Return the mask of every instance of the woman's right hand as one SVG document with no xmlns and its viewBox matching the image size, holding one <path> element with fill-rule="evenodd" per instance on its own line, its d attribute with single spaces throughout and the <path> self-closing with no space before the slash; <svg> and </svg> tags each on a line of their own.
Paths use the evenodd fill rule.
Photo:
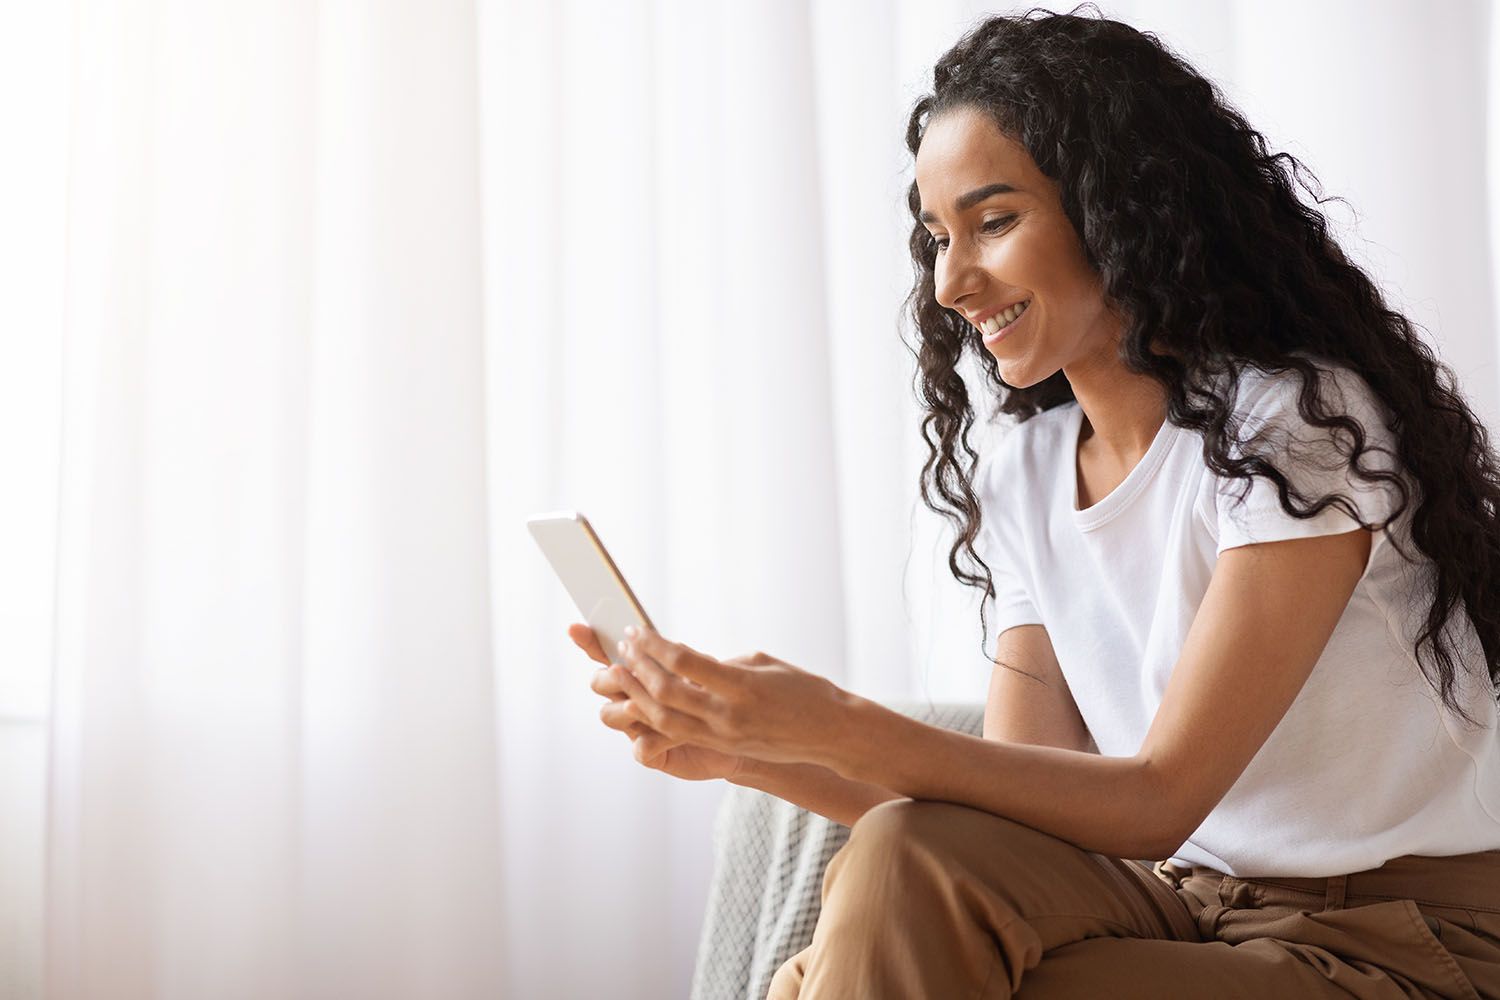
<svg viewBox="0 0 1500 1000">
<path fill-rule="evenodd" d="M 606 726 L 626 733 L 632 741 L 634 758 L 642 765 L 684 780 L 699 781 L 718 778 L 731 779 L 747 766 L 748 759 L 693 744 L 670 740 L 653 729 L 638 715 L 629 695 L 641 686 L 622 666 L 616 665 L 605 655 L 591 627 L 582 622 L 568 626 L 568 637 L 593 660 L 604 665 L 595 671 L 590 684 L 591 689 L 609 699 L 608 703 L 601 707 L 600 716 Z"/>
</svg>

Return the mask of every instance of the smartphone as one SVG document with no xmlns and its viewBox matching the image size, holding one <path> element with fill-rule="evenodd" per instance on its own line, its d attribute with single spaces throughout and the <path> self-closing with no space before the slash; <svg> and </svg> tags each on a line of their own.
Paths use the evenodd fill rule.
<svg viewBox="0 0 1500 1000">
<path fill-rule="evenodd" d="M 616 642 L 623 639 L 626 625 L 656 629 L 586 517 L 575 510 L 534 515 L 526 519 L 528 529 L 599 642 L 604 653 L 612 662 L 619 662 Z"/>
</svg>

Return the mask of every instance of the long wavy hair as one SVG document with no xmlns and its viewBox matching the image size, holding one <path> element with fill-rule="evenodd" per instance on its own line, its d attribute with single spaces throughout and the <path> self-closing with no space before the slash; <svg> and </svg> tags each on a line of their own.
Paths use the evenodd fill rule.
<svg viewBox="0 0 1500 1000">
<path fill-rule="evenodd" d="M 1167 391 L 1167 420 L 1203 435 L 1205 464 L 1218 476 L 1272 481 L 1287 514 L 1302 520 L 1335 505 L 1367 528 L 1385 528 L 1411 506 L 1410 539 L 1433 563 L 1431 605 L 1413 655 L 1432 651 L 1421 671 L 1452 711 L 1472 724 L 1453 690 L 1461 658 L 1444 634 L 1457 608 L 1477 631 L 1492 686 L 1500 681 L 1500 478 L 1484 427 L 1467 405 L 1452 374 L 1330 236 L 1322 213 L 1300 202 L 1293 182 L 1301 182 L 1319 205 L 1329 200 L 1300 179 L 1307 167 L 1286 152 L 1275 152 L 1215 86 L 1153 36 L 1108 18 L 1079 16 L 1042 10 L 984 19 L 936 62 L 932 92 L 914 102 L 905 139 L 914 158 L 929 121 L 952 109 L 980 110 L 1023 147 L 1060 190 L 1061 202 L 1109 303 L 1126 319 L 1118 353 L 1127 370 L 1156 379 Z M 930 452 L 920 475 L 923 502 L 959 529 L 947 562 L 962 584 L 985 588 L 980 617 L 987 644 L 984 606 L 994 595 L 993 577 L 973 546 L 982 518 L 972 482 L 979 457 L 967 440 L 975 416 L 959 363 L 971 350 L 996 398 L 990 421 L 1005 413 L 1021 422 L 1076 398 L 1062 370 L 1031 387 L 1009 387 L 972 325 L 935 301 L 935 242 L 917 218 L 921 200 L 914 180 L 906 197 L 914 223 L 908 243 L 917 278 L 903 308 L 915 323 L 924 437 Z M 1299 374 L 1299 414 L 1314 428 L 1337 428 L 1353 438 L 1353 473 L 1360 481 L 1393 483 L 1403 499 L 1387 522 L 1366 523 L 1345 495 L 1333 494 L 1305 502 L 1267 455 L 1246 454 L 1221 385 L 1247 365 Z M 1392 414 L 1398 460 L 1418 487 L 1413 498 L 1398 473 L 1360 467 L 1366 437 L 1359 420 L 1327 408 L 1320 398 L 1317 358 L 1355 369 Z M 983 578 L 959 565 L 960 549 L 984 570 Z M 962 467 L 955 453 L 960 445 L 970 461 Z"/>
</svg>

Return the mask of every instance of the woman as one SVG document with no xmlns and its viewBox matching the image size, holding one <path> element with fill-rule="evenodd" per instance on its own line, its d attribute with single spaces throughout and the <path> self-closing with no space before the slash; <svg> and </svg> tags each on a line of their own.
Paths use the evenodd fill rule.
<svg viewBox="0 0 1500 1000">
<path fill-rule="evenodd" d="M 812 943 L 777 972 L 771 997 L 1500 997 L 1500 529 L 1496 458 L 1447 371 L 1328 236 L 1324 219 L 1299 201 L 1286 164 L 1201 76 L 1150 37 L 1112 20 L 1032 13 L 986 20 L 943 56 L 911 116 L 914 314 L 932 454 L 923 471 L 923 499 L 961 529 L 949 559 L 959 580 L 983 587 L 999 631 L 982 739 L 924 725 L 762 653 L 723 661 L 648 632 L 594 678 L 606 724 L 630 734 L 639 761 L 685 779 L 723 778 L 764 789 L 854 827 L 825 874 L 823 907 Z M 955 460 L 973 417 L 958 361 L 974 349 L 1002 410 L 1019 423 L 980 463 Z M 960 571 L 956 555 L 979 539 L 986 577 Z M 572 639 L 607 664 L 586 625 L 571 626 Z"/>
</svg>

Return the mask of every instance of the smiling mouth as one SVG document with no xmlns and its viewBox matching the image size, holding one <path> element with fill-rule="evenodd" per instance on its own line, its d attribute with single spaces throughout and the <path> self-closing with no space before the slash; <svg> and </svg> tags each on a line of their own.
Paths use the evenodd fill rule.
<svg viewBox="0 0 1500 1000">
<path fill-rule="evenodd" d="M 978 327 L 986 344 L 991 344 L 997 341 L 1014 329 L 1029 310 L 1030 300 L 1028 299 L 1019 304 L 1019 309 L 1014 306 L 1002 312 L 983 321 Z"/>
</svg>

